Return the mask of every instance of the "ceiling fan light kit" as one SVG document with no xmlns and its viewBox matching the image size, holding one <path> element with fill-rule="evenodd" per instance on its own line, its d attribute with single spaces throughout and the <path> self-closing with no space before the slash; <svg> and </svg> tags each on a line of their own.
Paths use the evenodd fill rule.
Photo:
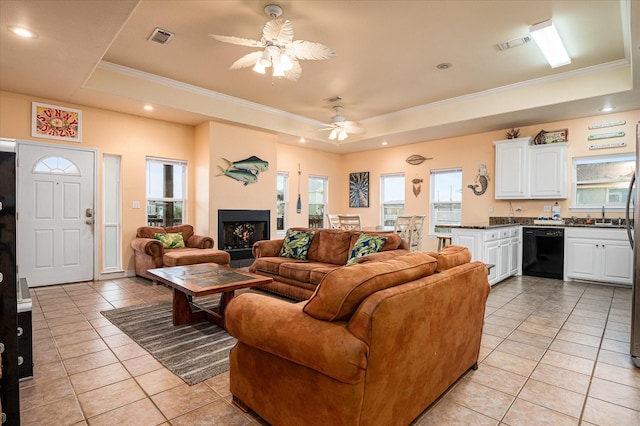
<svg viewBox="0 0 640 426">
<path fill-rule="evenodd" d="M 333 109 L 337 112 L 332 118 L 331 123 L 325 128 L 319 129 L 319 131 L 327 130 L 331 130 L 328 139 L 333 141 L 337 140 L 339 142 L 345 140 L 350 133 L 364 133 L 365 131 L 358 122 L 348 121 L 340 114 L 343 108 L 342 106 L 334 106 Z"/>
<path fill-rule="evenodd" d="M 229 69 L 233 70 L 252 66 L 255 73 L 266 74 L 266 68 L 272 68 L 272 76 L 277 77 L 284 77 L 295 82 L 300 78 L 302 70 L 298 60 L 324 60 L 335 56 L 333 49 L 319 43 L 300 40 L 293 40 L 293 26 L 290 20 L 277 19 L 284 12 L 281 7 L 274 4 L 266 5 L 264 11 L 272 19 L 264 24 L 260 41 L 230 36 L 211 34 L 209 36 L 219 41 L 234 44 L 252 47 L 258 47 L 263 50 L 253 52 L 242 57 L 233 63 Z"/>
</svg>

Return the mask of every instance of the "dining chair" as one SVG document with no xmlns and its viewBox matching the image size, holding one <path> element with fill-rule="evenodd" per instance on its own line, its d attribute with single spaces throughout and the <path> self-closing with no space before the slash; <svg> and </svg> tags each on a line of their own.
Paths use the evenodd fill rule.
<svg viewBox="0 0 640 426">
<path fill-rule="evenodd" d="M 412 224 L 414 216 L 404 215 L 397 215 L 394 225 L 394 232 L 410 246 L 411 246 L 411 240 L 413 224 Z"/>
<path fill-rule="evenodd" d="M 340 229 L 340 223 L 339 218 L 337 214 L 327 214 L 327 227 L 331 229 Z"/>
<path fill-rule="evenodd" d="M 411 234 L 410 251 L 421 251 L 422 247 L 422 238 L 423 230 L 427 215 L 414 215 L 413 218 L 411 228 Z"/>
<path fill-rule="evenodd" d="M 347 230 L 361 230 L 361 220 L 359 215 L 338 215 L 339 222 L 340 226 L 340 229 Z"/>
</svg>

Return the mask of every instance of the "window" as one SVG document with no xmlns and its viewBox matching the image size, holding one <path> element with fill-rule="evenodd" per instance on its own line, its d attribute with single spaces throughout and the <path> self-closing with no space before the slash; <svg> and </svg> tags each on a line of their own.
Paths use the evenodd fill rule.
<svg viewBox="0 0 640 426">
<path fill-rule="evenodd" d="M 431 183 L 430 230 L 430 234 L 436 234 L 451 235 L 451 225 L 461 225 L 462 184 L 462 169 L 446 169 L 444 170 L 432 170 L 430 178 Z"/>
<path fill-rule="evenodd" d="M 186 171 L 187 163 L 184 161 L 163 159 L 147 157 L 147 222 L 149 226 L 172 226 L 181 224 L 185 222 L 186 190 Z"/>
<path fill-rule="evenodd" d="M 79 170 L 76 164 L 69 160 L 63 157 L 53 156 L 49 156 L 38 161 L 34 166 L 33 173 L 50 174 L 59 174 L 80 176 Z"/>
<path fill-rule="evenodd" d="M 309 225 L 310 228 L 320 228 L 324 227 L 324 219 L 326 210 L 327 196 L 327 190 L 328 180 L 326 177 L 314 176 L 309 176 L 308 189 Z"/>
<path fill-rule="evenodd" d="M 382 225 L 387 226 L 394 226 L 397 215 L 403 215 L 405 206 L 405 177 L 403 173 L 399 174 L 389 174 L 381 176 L 381 209 Z"/>
<path fill-rule="evenodd" d="M 288 200 L 288 173 L 284 172 L 277 172 L 277 189 L 276 212 L 277 231 L 286 231 L 286 207 Z"/>
<path fill-rule="evenodd" d="M 121 186 L 120 178 L 121 162 L 121 156 L 104 154 L 103 159 L 103 271 L 106 272 L 118 271 L 122 270 L 121 263 Z"/>
<path fill-rule="evenodd" d="M 587 211 L 594 209 L 600 210 L 603 206 L 607 208 L 621 209 L 625 207 L 629 183 L 636 167 L 635 156 L 627 154 L 613 155 L 578 158 L 573 158 L 573 197 L 574 203 L 573 210 L 583 209 Z"/>
</svg>

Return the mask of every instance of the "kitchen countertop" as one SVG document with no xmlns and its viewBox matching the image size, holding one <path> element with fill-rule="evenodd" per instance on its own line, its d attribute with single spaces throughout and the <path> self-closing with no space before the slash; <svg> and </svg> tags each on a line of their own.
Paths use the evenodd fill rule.
<svg viewBox="0 0 640 426">
<path fill-rule="evenodd" d="M 588 224 L 567 224 L 561 225 L 551 224 L 547 225 L 541 224 L 532 224 L 510 223 L 511 224 L 480 224 L 458 225 L 453 225 L 449 228 L 456 229 L 493 229 L 514 226 L 537 227 L 569 228 L 581 228 L 604 229 L 626 229 L 626 225 L 616 225 Z"/>
<path fill-rule="evenodd" d="M 453 225 L 449 226 L 450 228 L 454 229 L 491 229 L 507 227 L 516 226 L 521 226 L 521 224 L 517 223 L 512 223 L 510 224 L 479 224 L 457 225 Z"/>
</svg>

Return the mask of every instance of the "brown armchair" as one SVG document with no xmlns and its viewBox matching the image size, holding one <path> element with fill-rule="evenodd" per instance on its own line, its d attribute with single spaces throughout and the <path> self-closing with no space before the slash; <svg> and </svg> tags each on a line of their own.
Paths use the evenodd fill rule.
<svg viewBox="0 0 640 426">
<path fill-rule="evenodd" d="M 200 263 L 215 263 L 228 266 L 230 262 L 230 256 L 227 252 L 213 248 L 214 244 L 213 238 L 194 234 L 193 226 L 189 225 L 177 225 L 179 226 L 161 227 L 144 226 L 137 229 L 136 238 L 130 242 L 135 254 L 134 259 L 136 275 L 151 279 L 154 279 L 147 274 L 147 270 L 156 268 L 189 265 Z M 176 233 L 182 233 L 185 244 L 185 248 L 164 249 L 162 243 L 155 238 L 155 234 Z"/>
</svg>

